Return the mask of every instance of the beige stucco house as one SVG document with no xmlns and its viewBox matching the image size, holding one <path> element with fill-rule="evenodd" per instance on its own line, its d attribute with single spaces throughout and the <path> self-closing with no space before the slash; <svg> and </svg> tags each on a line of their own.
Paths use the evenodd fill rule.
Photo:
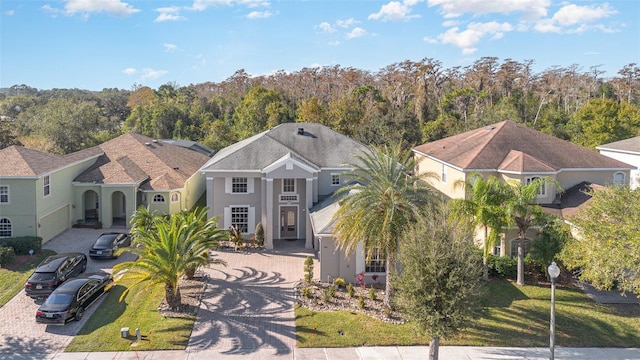
<svg viewBox="0 0 640 360">
<path fill-rule="evenodd" d="M 464 189 L 456 184 L 460 182 L 466 182 L 471 173 L 478 173 L 486 178 L 494 176 L 506 181 L 512 180 L 525 183 L 539 177 L 548 177 L 558 182 L 562 189 L 558 189 L 550 183 L 541 190 L 536 202 L 550 211 L 561 215 L 581 204 L 575 202 L 581 198 L 582 189 L 615 184 L 629 184 L 631 171 L 636 168 L 626 163 L 543 133 L 512 121 L 505 121 L 418 146 L 412 149 L 416 163 L 416 174 L 434 173 L 439 179 L 430 181 L 432 185 L 449 198 L 461 198 L 465 196 Z M 514 241 L 517 237 L 517 230 L 511 229 L 504 234 L 500 245 L 493 249 L 495 253 L 503 255 L 514 255 L 517 250 Z M 537 235 L 538 229 L 532 228 L 527 235 L 527 239 L 534 239 Z M 481 244 L 484 239 L 477 239 Z"/>
<path fill-rule="evenodd" d="M 193 207 L 205 190 L 204 180 L 198 169 L 210 158 L 202 153 L 130 132 L 97 146 L 64 156 L 51 154 L 16 146 L 0 149 L 0 237 L 41 236 L 45 242 L 74 225 L 99 224 L 103 227 L 121 226 L 128 227 L 131 216 L 137 207 L 143 205 L 161 213 L 173 213 Z"/>
<path fill-rule="evenodd" d="M 596 147 L 600 154 L 632 165 L 636 168 L 630 172 L 630 184 L 631 188 L 636 189 L 640 184 L 640 136 L 601 145 Z"/>
</svg>

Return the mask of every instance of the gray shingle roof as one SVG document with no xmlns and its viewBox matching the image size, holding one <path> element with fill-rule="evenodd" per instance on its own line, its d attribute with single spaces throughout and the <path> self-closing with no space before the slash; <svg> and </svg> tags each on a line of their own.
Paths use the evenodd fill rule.
<svg viewBox="0 0 640 360">
<path fill-rule="evenodd" d="M 606 144 L 596 147 L 596 149 L 603 150 L 615 150 L 624 152 L 635 153 L 640 153 L 640 136 L 632 138 Z"/>
<path fill-rule="evenodd" d="M 283 123 L 274 128 L 251 137 L 218 151 L 202 168 L 203 171 L 212 170 L 261 170 L 288 154 L 316 169 L 331 167 L 338 167 L 359 162 L 355 155 L 370 150 L 366 146 L 321 124 L 311 123 Z M 299 129 L 303 129 L 300 135 Z"/>
<path fill-rule="evenodd" d="M 540 132 L 523 125 L 508 120 L 432 142 L 417 146 L 412 150 L 432 157 L 462 169 L 473 170 L 499 170 L 526 173 L 554 172 L 563 169 L 631 169 L 633 166 L 605 156 L 596 152 Z"/>
</svg>

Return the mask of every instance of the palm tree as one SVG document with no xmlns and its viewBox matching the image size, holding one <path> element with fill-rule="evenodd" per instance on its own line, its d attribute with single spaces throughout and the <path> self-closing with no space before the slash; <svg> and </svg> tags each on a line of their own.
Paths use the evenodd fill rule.
<svg viewBox="0 0 640 360">
<path fill-rule="evenodd" d="M 122 281 L 128 279 L 135 281 L 122 294 L 121 301 L 133 286 L 148 281 L 151 285 L 158 284 L 164 284 L 166 300 L 171 309 L 181 305 L 181 297 L 179 287 L 179 279 L 191 268 L 211 263 L 224 264 L 224 261 L 210 261 L 208 250 L 217 246 L 218 241 L 228 236 L 228 232 L 217 228 L 217 218 L 206 220 L 207 212 L 205 207 L 191 212 L 183 212 L 166 217 L 159 215 L 153 215 L 151 229 L 143 227 L 132 227 L 134 242 L 129 250 L 139 256 L 136 261 L 124 262 L 114 266 L 115 281 Z"/>
<path fill-rule="evenodd" d="M 560 190 L 560 185 L 557 181 L 544 177 L 534 179 L 527 184 L 520 182 L 509 182 L 511 191 L 511 194 L 507 200 L 505 208 L 511 222 L 517 226 L 518 230 L 517 269 L 517 276 L 516 285 L 524 285 L 524 243 L 527 231 L 532 226 L 541 224 L 546 218 L 541 208 L 535 201 L 540 192 L 548 183 L 553 184 Z"/>
<path fill-rule="evenodd" d="M 507 184 L 494 176 L 484 179 L 479 173 L 472 173 L 467 182 L 462 181 L 455 184 L 465 188 L 465 199 L 453 199 L 449 202 L 451 209 L 451 214 L 455 217 L 459 219 L 465 218 L 470 220 L 474 228 L 482 227 L 484 231 L 483 258 L 483 280 L 488 281 L 488 257 L 491 250 L 499 241 L 502 230 L 508 223 L 505 211 L 504 204 L 509 194 Z"/>
<path fill-rule="evenodd" d="M 371 261 L 375 254 L 385 258 L 386 264 L 385 268 L 386 277 L 384 303 L 389 307 L 391 295 L 391 271 L 395 264 L 395 256 L 398 250 L 398 240 L 410 225 L 426 214 L 428 206 L 436 199 L 435 190 L 417 176 L 406 173 L 406 169 L 413 169 L 413 160 L 409 155 L 402 157 L 399 148 L 392 149 L 385 147 L 355 156 L 361 163 L 349 165 L 354 169 L 346 176 L 350 183 L 337 191 L 337 195 L 343 195 L 339 210 L 334 214 L 335 224 L 334 233 L 340 249 L 344 249 L 346 253 L 353 253 L 361 242 L 364 247 L 367 264 Z"/>
</svg>

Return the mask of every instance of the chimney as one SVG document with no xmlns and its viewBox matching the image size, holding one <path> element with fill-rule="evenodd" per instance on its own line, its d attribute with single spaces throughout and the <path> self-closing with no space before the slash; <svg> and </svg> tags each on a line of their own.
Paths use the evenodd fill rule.
<svg viewBox="0 0 640 360">
<path fill-rule="evenodd" d="M 300 135 L 304 135 L 304 128 L 298 128 L 297 130 L 297 134 Z"/>
</svg>

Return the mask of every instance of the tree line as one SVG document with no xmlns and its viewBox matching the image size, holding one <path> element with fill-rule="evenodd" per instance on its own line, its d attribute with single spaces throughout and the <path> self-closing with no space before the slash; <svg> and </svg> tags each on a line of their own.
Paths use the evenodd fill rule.
<svg viewBox="0 0 640 360">
<path fill-rule="evenodd" d="M 549 134 L 590 148 L 637 135 L 640 128 L 640 65 L 629 63 L 611 77 L 606 77 L 600 65 L 584 68 L 576 64 L 567 67 L 555 66 L 540 72 L 533 71 L 534 60 L 500 60 L 496 57 L 483 57 L 469 66 L 445 68 L 440 61 L 431 58 L 395 63 L 373 72 L 338 65 L 303 69 L 293 72 L 279 71 L 269 75 L 252 76 L 241 69 L 220 83 L 208 82 L 185 86 L 167 83 L 155 90 L 135 83 L 131 90 L 107 89 L 98 92 L 76 89 L 39 90 L 25 85 L 15 85 L 0 93 L 0 148 L 16 143 L 41 150 L 64 154 L 95 145 L 126 132 L 136 132 L 155 138 L 178 138 L 198 141 L 216 150 L 285 122 L 314 122 L 323 124 L 368 145 L 400 145 L 407 148 L 507 119 L 522 123 Z"/>
</svg>

